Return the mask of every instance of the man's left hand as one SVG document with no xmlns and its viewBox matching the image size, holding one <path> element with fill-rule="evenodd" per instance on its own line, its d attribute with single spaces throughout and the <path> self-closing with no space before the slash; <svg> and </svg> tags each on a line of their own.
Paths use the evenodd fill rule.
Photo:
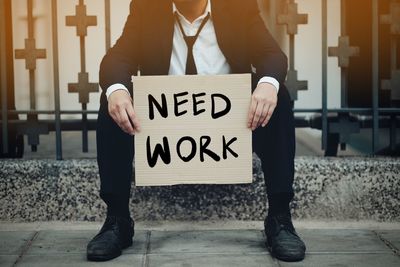
<svg viewBox="0 0 400 267">
<path fill-rule="evenodd" d="M 253 131 L 261 125 L 265 127 L 269 121 L 272 115 L 277 104 L 277 90 L 272 84 L 268 83 L 260 83 L 254 91 L 252 95 L 251 103 L 249 111 L 248 122 L 247 127 L 252 129 Z"/>
</svg>

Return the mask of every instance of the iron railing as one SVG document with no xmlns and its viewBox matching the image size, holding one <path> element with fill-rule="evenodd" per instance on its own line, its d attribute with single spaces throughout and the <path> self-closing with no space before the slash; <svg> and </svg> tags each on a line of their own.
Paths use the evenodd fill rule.
<svg viewBox="0 0 400 267">
<path fill-rule="evenodd" d="M 396 151 L 396 132 L 399 127 L 400 107 L 395 105 L 400 99 L 400 73 L 398 55 L 398 41 L 400 34 L 400 1 L 390 0 L 389 14 L 380 14 L 379 0 L 371 0 L 372 32 L 372 100 L 370 107 L 353 107 L 349 105 L 347 97 L 349 88 L 348 83 L 350 58 L 360 54 L 360 48 L 351 46 L 351 36 L 347 35 L 346 0 L 341 0 L 341 34 L 337 47 L 328 47 L 328 0 L 321 0 L 322 58 L 321 66 L 322 72 L 322 108 L 295 109 L 296 117 L 296 127 L 313 128 L 322 130 L 321 147 L 327 155 L 336 155 L 338 144 L 344 149 L 351 135 L 357 133 L 363 128 L 372 129 L 372 154 L 379 153 L 379 129 L 384 128 L 390 129 L 390 151 Z M 34 0 L 26 0 L 28 35 L 23 49 L 14 49 L 7 40 L 12 37 L 10 16 L 11 0 L 0 0 L 0 37 L 1 111 L 2 155 L 11 155 L 10 150 L 10 139 L 15 140 L 15 136 L 27 135 L 29 144 L 34 152 L 39 144 L 39 136 L 55 130 L 56 140 L 56 158 L 62 160 L 62 131 L 82 131 L 83 152 L 88 152 L 88 131 L 95 130 L 96 120 L 87 118 L 89 114 L 97 114 L 97 110 L 88 110 L 89 94 L 99 92 L 98 83 L 91 82 L 86 67 L 86 46 L 87 28 L 97 26 L 97 17 L 88 15 L 85 0 L 76 0 L 76 14 L 65 17 L 65 26 L 75 27 L 80 46 L 80 69 L 77 82 L 68 84 L 68 93 L 78 93 L 81 110 L 62 110 L 60 104 L 60 79 L 57 0 L 48 0 L 51 5 L 52 35 L 54 100 L 55 106 L 54 110 L 40 110 L 36 109 L 35 82 L 36 60 L 47 58 L 46 49 L 37 49 L 33 28 L 34 18 L 32 14 Z M 262 0 L 272 7 L 277 6 L 277 2 L 283 1 L 285 8 L 277 15 L 274 9 L 270 11 L 277 24 L 285 25 L 289 42 L 289 69 L 286 83 L 293 101 L 297 100 L 298 91 L 307 90 L 308 85 L 307 81 L 299 81 L 295 67 L 295 39 L 299 27 L 308 23 L 308 14 L 299 14 L 296 0 Z M 9 95 L 14 93 L 13 82 L 10 78 L 13 68 L 13 60 L 25 60 L 27 72 L 29 76 L 30 110 L 15 110 L 14 101 Z M 328 109 L 328 57 L 337 57 L 341 71 L 341 108 Z M 380 61 L 379 38 L 382 25 L 390 26 L 390 37 L 391 47 L 390 56 L 391 80 L 380 80 Z M 111 43 L 110 0 L 104 0 L 105 36 L 105 47 L 110 49 Z M 380 90 L 391 90 L 391 106 L 381 107 L 379 103 Z M 61 114 L 79 114 L 82 119 L 63 120 Z M 41 114 L 55 115 L 54 120 L 42 120 L 37 117 Z M 28 115 L 26 120 L 17 119 L 20 114 Z M 315 113 L 312 117 L 300 116 L 304 113 Z"/>
</svg>

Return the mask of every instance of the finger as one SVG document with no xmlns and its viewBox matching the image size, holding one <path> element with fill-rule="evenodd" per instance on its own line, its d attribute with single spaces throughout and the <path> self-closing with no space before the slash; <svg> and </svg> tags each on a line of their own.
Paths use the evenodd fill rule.
<svg viewBox="0 0 400 267">
<path fill-rule="evenodd" d="M 120 127 L 121 127 L 120 124 L 120 119 L 119 112 L 115 110 L 111 112 L 110 111 L 110 115 L 116 124 Z"/>
<path fill-rule="evenodd" d="M 261 117 L 260 118 L 257 124 L 257 127 L 261 126 L 267 117 L 268 115 L 268 110 L 270 109 L 271 105 L 269 104 L 264 104 Z"/>
<path fill-rule="evenodd" d="M 117 125 L 123 130 L 124 130 L 124 127 L 122 123 L 122 120 L 120 112 L 118 108 L 114 108 L 116 109 L 112 112 L 112 116 Z"/>
<path fill-rule="evenodd" d="M 255 130 L 257 127 L 257 125 L 261 117 L 264 104 L 260 102 L 258 102 L 257 105 L 256 111 L 255 111 L 252 123 L 252 130 Z"/>
<path fill-rule="evenodd" d="M 265 119 L 262 124 L 262 127 L 265 127 L 268 123 L 270 119 L 271 118 L 273 113 L 276 106 L 274 105 L 270 105 L 267 115 Z"/>
<path fill-rule="evenodd" d="M 131 121 L 135 132 L 140 132 L 141 128 L 140 123 L 135 113 L 132 105 L 128 105 L 126 111 L 129 117 L 130 121 Z"/>
<path fill-rule="evenodd" d="M 248 116 L 248 120 L 247 127 L 250 128 L 251 128 L 252 120 L 253 122 L 253 117 L 254 117 L 257 106 L 257 101 L 256 101 L 253 99 L 252 98 L 251 104 L 249 110 Z"/>
<path fill-rule="evenodd" d="M 134 121 L 135 113 L 134 115 L 133 108 L 129 106 L 127 106 L 126 111 L 126 112 L 128 116 L 128 118 L 132 126 L 133 130 L 133 134 L 136 134 L 137 130 L 137 126 Z"/>
<path fill-rule="evenodd" d="M 134 134 L 134 130 L 132 125 L 130 121 L 129 120 L 128 115 L 125 109 L 122 109 L 120 113 L 120 117 L 121 121 L 120 122 L 123 130 L 127 133 L 132 135 Z"/>
</svg>

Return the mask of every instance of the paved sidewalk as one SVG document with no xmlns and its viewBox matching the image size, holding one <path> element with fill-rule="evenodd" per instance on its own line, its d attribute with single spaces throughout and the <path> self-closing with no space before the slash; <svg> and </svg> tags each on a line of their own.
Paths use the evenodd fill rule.
<svg viewBox="0 0 400 267">
<path fill-rule="evenodd" d="M 299 234 L 307 245 L 306 257 L 303 262 L 289 263 L 278 261 L 270 256 L 264 244 L 264 236 L 261 230 L 262 222 L 233 224 L 225 223 L 218 223 L 211 226 L 206 223 L 201 223 L 196 227 L 197 223 L 173 224 L 170 228 L 157 224 L 138 225 L 134 239 L 134 245 L 125 251 L 122 256 L 112 261 L 100 264 L 87 262 L 85 258 L 85 250 L 87 242 L 96 234 L 100 223 L 79 223 L 65 224 L 61 223 L 29 224 L 20 224 L 0 223 L 0 266 L 38 266 L 42 267 L 53 266 L 57 267 L 62 266 L 180 266 L 184 267 L 207 266 L 251 267 L 256 266 L 381 266 L 389 267 L 400 266 L 400 224 L 392 224 L 388 227 L 380 227 L 380 223 L 373 225 L 352 223 L 349 227 L 345 225 L 330 223 L 312 225 L 295 221 L 294 223 Z"/>
</svg>

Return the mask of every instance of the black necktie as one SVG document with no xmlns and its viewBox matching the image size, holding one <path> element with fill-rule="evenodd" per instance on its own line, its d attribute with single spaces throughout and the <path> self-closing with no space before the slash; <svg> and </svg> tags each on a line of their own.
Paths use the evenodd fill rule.
<svg viewBox="0 0 400 267">
<path fill-rule="evenodd" d="M 187 36 L 184 31 L 183 27 L 178 16 L 177 12 L 175 12 L 175 17 L 177 21 L 187 46 L 187 57 L 185 75 L 190 75 L 197 74 L 197 70 L 194 59 L 193 54 L 193 47 L 201 31 L 207 22 L 210 17 L 210 13 L 208 13 L 206 17 L 203 20 L 195 36 Z"/>
</svg>

